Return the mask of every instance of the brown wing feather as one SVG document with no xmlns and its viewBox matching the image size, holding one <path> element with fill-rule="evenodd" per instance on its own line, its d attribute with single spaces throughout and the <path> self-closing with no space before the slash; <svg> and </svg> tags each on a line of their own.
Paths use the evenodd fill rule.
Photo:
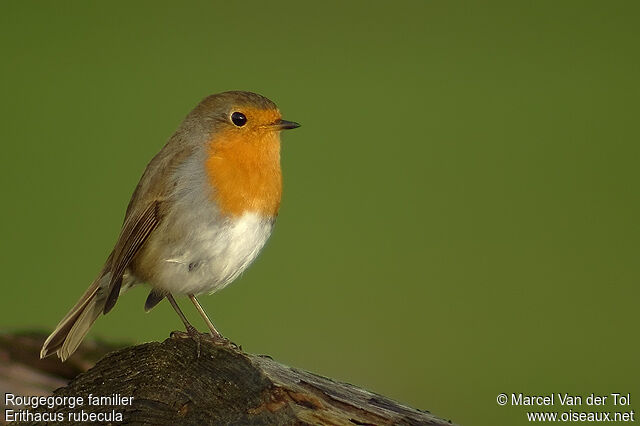
<svg viewBox="0 0 640 426">
<path fill-rule="evenodd" d="M 154 200 L 135 220 L 128 221 L 125 225 L 114 255 L 111 269 L 112 273 L 109 285 L 109 294 L 104 309 L 104 314 L 108 313 L 114 306 L 119 296 L 123 275 L 127 267 L 138 251 L 143 245 L 151 233 L 157 226 L 159 222 L 159 216 L 158 214 L 159 202 Z"/>
<path fill-rule="evenodd" d="M 194 151 L 193 145 L 184 138 L 184 132 L 192 129 L 179 129 L 162 149 L 149 163 L 134 192 L 128 205 L 122 230 L 115 248 L 110 270 L 112 274 L 109 286 L 109 294 L 104 309 L 105 314 L 111 310 L 115 304 L 119 295 L 122 276 L 127 267 L 151 233 L 157 226 L 160 220 L 160 212 L 162 201 L 167 199 L 167 194 L 173 189 L 174 172 L 177 166 L 185 161 Z M 145 209 L 140 214 L 141 209 Z"/>
</svg>

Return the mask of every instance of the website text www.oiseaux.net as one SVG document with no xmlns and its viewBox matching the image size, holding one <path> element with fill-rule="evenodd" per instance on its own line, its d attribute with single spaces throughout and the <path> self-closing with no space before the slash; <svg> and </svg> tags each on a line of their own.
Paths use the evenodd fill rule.
<svg viewBox="0 0 640 426">
<path fill-rule="evenodd" d="M 502 393 L 497 396 L 497 403 L 502 406 L 543 407 L 561 406 L 564 410 L 552 411 L 529 411 L 525 412 L 526 419 L 530 422 L 635 422 L 635 411 L 630 407 L 631 397 L 629 393 L 624 394 L 616 393 L 604 394 L 572 395 L 565 393 L 553 393 L 546 395 L 529 395 L 521 393 L 513 393 L 509 395 Z M 609 411 L 604 410 L 606 404 L 613 405 L 614 409 Z"/>
</svg>

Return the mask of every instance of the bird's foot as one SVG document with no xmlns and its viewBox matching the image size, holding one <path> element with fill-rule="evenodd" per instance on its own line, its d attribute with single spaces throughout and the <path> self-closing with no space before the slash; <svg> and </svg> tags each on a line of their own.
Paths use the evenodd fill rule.
<svg viewBox="0 0 640 426">
<path fill-rule="evenodd" d="M 210 333 L 200 333 L 194 326 L 189 326 L 186 331 L 175 331 L 171 332 L 170 337 L 175 338 L 188 338 L 194 340 L 197 346 L 197 354 L 199 359 L 200 353 L 201 343 L 203 340 L 207 340 L 217 346 L 225 347 L 236 350 L 241 350 L 241 347 L 218 333 L 216 334 Z"/>
<path fill-rule="evenodd" d="M 173 338 L 189 338 L 195 341 L 196 345 L 196 350 L 197 358 L 200 358 L 201 350 L 201 341 L 203 337 L 207 337 L 208 335 L 200 333 L 197 329 L 189 324 L 186 327 L 186 332 L 178 331 L 174 331 L 169 335 Z"/>
<path fill-rule="evenodd" d="M 215 345 L 227 347 L 233 349 L 240 349 L 240 347 L 239 346 L 223 336 L 219 334 L 215 335 L 211 333 L 210 332 L 207 336 Z"/>
</svg>

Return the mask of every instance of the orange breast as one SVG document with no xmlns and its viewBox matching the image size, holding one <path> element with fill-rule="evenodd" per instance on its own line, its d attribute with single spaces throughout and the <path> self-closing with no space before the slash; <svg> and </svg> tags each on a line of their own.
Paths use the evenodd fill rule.
<svg viewBox="0 0 640 426">
<path fill-rule="evenodd" d="M 252 138 L 229 130 L 226 134 L 218 135 L 209 145 L 209 150 L 206 162 L 206 168 L 210 184 L 215 188 L 213 196 L 223 214 L 237 216 L 247 212 L 254 212 L 271 217 L 277 216 L 281 200 L 282 184 L 282 178 L 280 164 L 280 140 L 278 132 L 254 133 Z"/>
</svg>

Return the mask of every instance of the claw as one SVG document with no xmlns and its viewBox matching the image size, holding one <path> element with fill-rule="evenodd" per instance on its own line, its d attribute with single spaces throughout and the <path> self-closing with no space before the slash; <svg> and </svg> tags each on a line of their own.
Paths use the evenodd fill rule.
<svg viewBox="0 0 640 426">
<path fill-rule="evenodd" d="M 201 351 L 201 334 L 192 326 L 190 324 L 188 328 L 187 326 L 187 332 L 196 343 L 196 349 L 197 359 L 201 358 L 200 357 Z"/>
<path fill-rule="evenodd" d="M 186 332 L 180 331 L 175 331 L 171 332 L 170 337 L 173 338 L 188 338 L 193 340 L 196 344 L 196 355 L 199 360 L 201 353 L 201 340 L 204 335 L 197 331 L 193 326 L 188 326 Z"/>
</svg>

